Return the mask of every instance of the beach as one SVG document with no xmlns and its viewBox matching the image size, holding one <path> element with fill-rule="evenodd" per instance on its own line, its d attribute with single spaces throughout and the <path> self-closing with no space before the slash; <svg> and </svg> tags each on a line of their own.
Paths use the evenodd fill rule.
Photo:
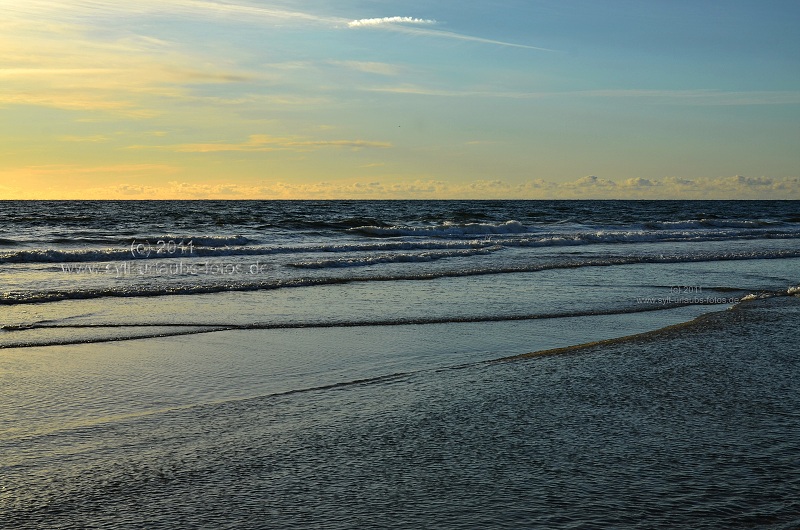
<svg viewBox="0 0 800 530">
<path fill-rule="evenodd" d="M 5 204 L 0 303 L 0 385 L 4 406 L 0 412 L 0 520 L 10 528 L 794 528 L 800 525 L 800 444 L 797 268 L 800 231 L 794 203 L 705 203 L 483 201 L 281 204 L 233 201 L 229 204 L 76 204 Z M 60 208 L 61 225 L 34 214 Z M 137 210 L 153 223 L 135 224 L 124 215 Z"/>
<path fill-rule="evenodd" d="M 134 414 L 19 436 L 2 448 L 5 456 L 2 511 L 7 525 L 18 528 L 221 528 L 231 526 L 298 528 L 540 527 L 559 528 L 795 528 L 798 522 L 800 431 L 796 385 L 800 353 L 793 335 L 800 317 L 800 304 L 795 297 L 752 303 L 681 327 L 551 355 L 430 369 L 331 386 Z M 80 349 L 62 347 L 61 357 L 87 355 Z M 158 345 L 135 347 L 141 353 Z"/>
</svg>

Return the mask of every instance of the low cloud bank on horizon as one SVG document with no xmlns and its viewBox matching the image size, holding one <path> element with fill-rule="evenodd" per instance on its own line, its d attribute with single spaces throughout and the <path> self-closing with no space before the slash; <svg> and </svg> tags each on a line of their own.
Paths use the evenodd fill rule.
<svg viewBox="0 0 800 530">
<path fill-rule="evenodd" d="M 678 199 L 682 200 L 703 199 L 800 199 L 800 177 L 777 178 L 736 176 L 715 178 L 695 178 L 667 177 L 659 179 L 635 178 L 621 180 L 605 179 L 592 175 L 566 182 L 557 182 L 538 179 L 515 183 L 498 179 L 456 182 L 431 179 L 316 182 L 296 183 L 281 181 L 265 181 L 255 184 L 244 184 L 232 182 L 190 182 L 175 179 L 179 169 L 163 166 L 143 164 L 133 166 L 98 168 L 82 168 L 51 166 L 28 168 L 28 178 L 53 180 L 57 177 L 70 175 L 79 178 L 106 172 L 129 175 L 156 172 L 172 178 L 159 185 L 146 185 L 114 183 L 104 187 L 75 188 L 69 187 L 41 189 L 36 197 L 29 197 L 20 189 L 0 185 L 0 199 L 185 199 L 490 199 Z"/>
</svg>

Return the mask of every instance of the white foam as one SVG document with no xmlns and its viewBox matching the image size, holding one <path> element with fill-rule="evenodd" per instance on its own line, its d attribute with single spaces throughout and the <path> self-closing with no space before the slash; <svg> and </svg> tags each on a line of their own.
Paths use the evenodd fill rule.
<svg viewBox="0 0 800 530">
<path fill-rule="evenodd" d="M 265 255 L 322 252 L 350 252 L 404 250 L 473 249 L 499 245 L 507 247 L 541 247 L 670 242 L 691 242 L 766 239 L 800 239 L 800 230 L 770 229 L 632 230 L 596 229 L 573 227 L 563 231 L 536 232 L 515 220 L 498 224 L 472 223 L 461 225 L 447 223 L 430 227 L 381 227 L 371 226 L 349 229 L 348 232 L 383 237 L 406 237 L 406 240 L 377 241 L 373 239 L 331 244 L 320 243 L 305 245 L 260 245 L 243 236 L 203 236 L 192 238 L 173 236 L 132 240 L 117 247 L 97 248 L 70 248 L 24 249 L 0 251 L 0 263 L 37 263 L 96 262 L 138 259 Z"/>
<path fill-rule="evenodd" d="M 642 264 L 649 263 L 687 263 L 800 257 L 800 249 L 791 250 L 756 252 L 655 255 L 590 257 L 580 257 L 555 263 L 538 262 L 519 265 L 498 264 L 482 267 L 461 267 L 447 270 L 415 269 L 399 274 L 384 275 L 372 274 L 362 277 L 345 276 L 337 277 L 304 277 L 265 281 L 231 281 L 196 284 L 175 283 L 142 285 L 123 287 L 118 285 L 100 288 L 75 288 L 63 290 L 11 292 L 0 293 L 0 305 L 48 302 L 71 299 L 176 295 L 197 294 L 230 291 L 264 290 L 299 286 L 337 284 L 353 282 L 420 280 L 439 278 L 518 273 L 570 268 Z M 491 252 L 501 246 L 484 249 L 476 249 L 476 253 Z M 341 266 L 346 267 L 361 263 L 354 261 L 348 265 L 346 257 Z"/>
<path fill-rule="evenodd" d="M 471 256 L 485 254 L 502 249 L 499 245 L 493 247 L 465 250 L 440 251 L 436 252 L 406 253 L 397 253 L 355 258 L 350 257 L 346 257 L 330 260 L 319 260 L 291 263 L 290 266 L 301 268 L 327 268 L 369 266 L 379 264 L 395 263 L 428 262 L 446 258 Z"/>
<path fill-rule="evenodd" d="M 767 226 L 774 224 L 766 221 L 756 220 L 741 220 L 719 219 L 707 219 L 699 219 L 672 221 L 655 222 L 650 225 L 657 228 L 676 229 L 686 229 L 719 228 L 755 228 Z"/>
<path fill-rule="evenodd" d="M 515 219 L 498 224 L 482 223 L 474 223 L 458 224 L 449 222 L 440 225 L 425 227 L 401 226 L 382 227 L 374 226 L 365 226 L 353 228 L 347 231 L 362 233 L 367 235 L 387 237 L 398 236 L 413 236 L 446 237 L 476 235 L 507 234 L 530 232 L 530 229 Z"/>
<path fill-rule="evenodd" d="M 185 245 L 191 242 L 193 246 L 198 246 L 202 247 L 215 248 L 231 246 L 244 246 L 254 241 L 241 235 L 225 236 L 188 236 L 166 235 L 164 236 L 146 238 L 150 243 L 155 244 L 159 241 L 166 241 L 183 242 Z"/>
</svg>

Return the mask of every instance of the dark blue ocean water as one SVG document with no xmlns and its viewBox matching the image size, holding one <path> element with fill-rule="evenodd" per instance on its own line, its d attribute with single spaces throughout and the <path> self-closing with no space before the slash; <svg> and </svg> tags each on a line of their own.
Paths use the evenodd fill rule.
<svg viewBox="0 0 800 530">
<path fill-rule="evenodd" d="M 66 202 L 0 202 L 0 477 L 0 524 L 16 528 L 477 528 L 791 528 L 800 526 L 797 403 L 798 349 L 793 338 L 798 322 L 800 203 L 737 201 L 290 201 Z M 494 362 L 515 355 L 638 334 L 640 338 L 523 360 Z M 698 319 L 688 326 L 658 330 Z"/>
</svg>

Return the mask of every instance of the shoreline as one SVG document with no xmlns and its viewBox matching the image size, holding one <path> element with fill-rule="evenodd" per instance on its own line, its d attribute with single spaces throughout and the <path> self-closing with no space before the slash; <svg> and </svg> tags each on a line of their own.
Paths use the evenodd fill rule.
<svg viewBox="0 0 800 530">
<path fill-rule="evenodd" d="M 752 305 L 770 300 L 778 300 L 788 298 L 800 298 L 797 294 L 785 294 L 783 295 L 776 295 L 766 298 L 740 301 L 733 306 L 723 310 L 706 313 L 698 316 L 691 320 L 666 326 L 655 330 L 569 346 L 535 351 L 496 359 L 486 362 L 493 363 L 510 362 L 539 357 L 576 353 L 597 348 L 640 342 L 649 342 L 664 339 L 683 330 L 691 330 L 709 322 L 715 323 L 722 318 L 725 313 L 746 310 L 747 304 Z"/>
</svg>

